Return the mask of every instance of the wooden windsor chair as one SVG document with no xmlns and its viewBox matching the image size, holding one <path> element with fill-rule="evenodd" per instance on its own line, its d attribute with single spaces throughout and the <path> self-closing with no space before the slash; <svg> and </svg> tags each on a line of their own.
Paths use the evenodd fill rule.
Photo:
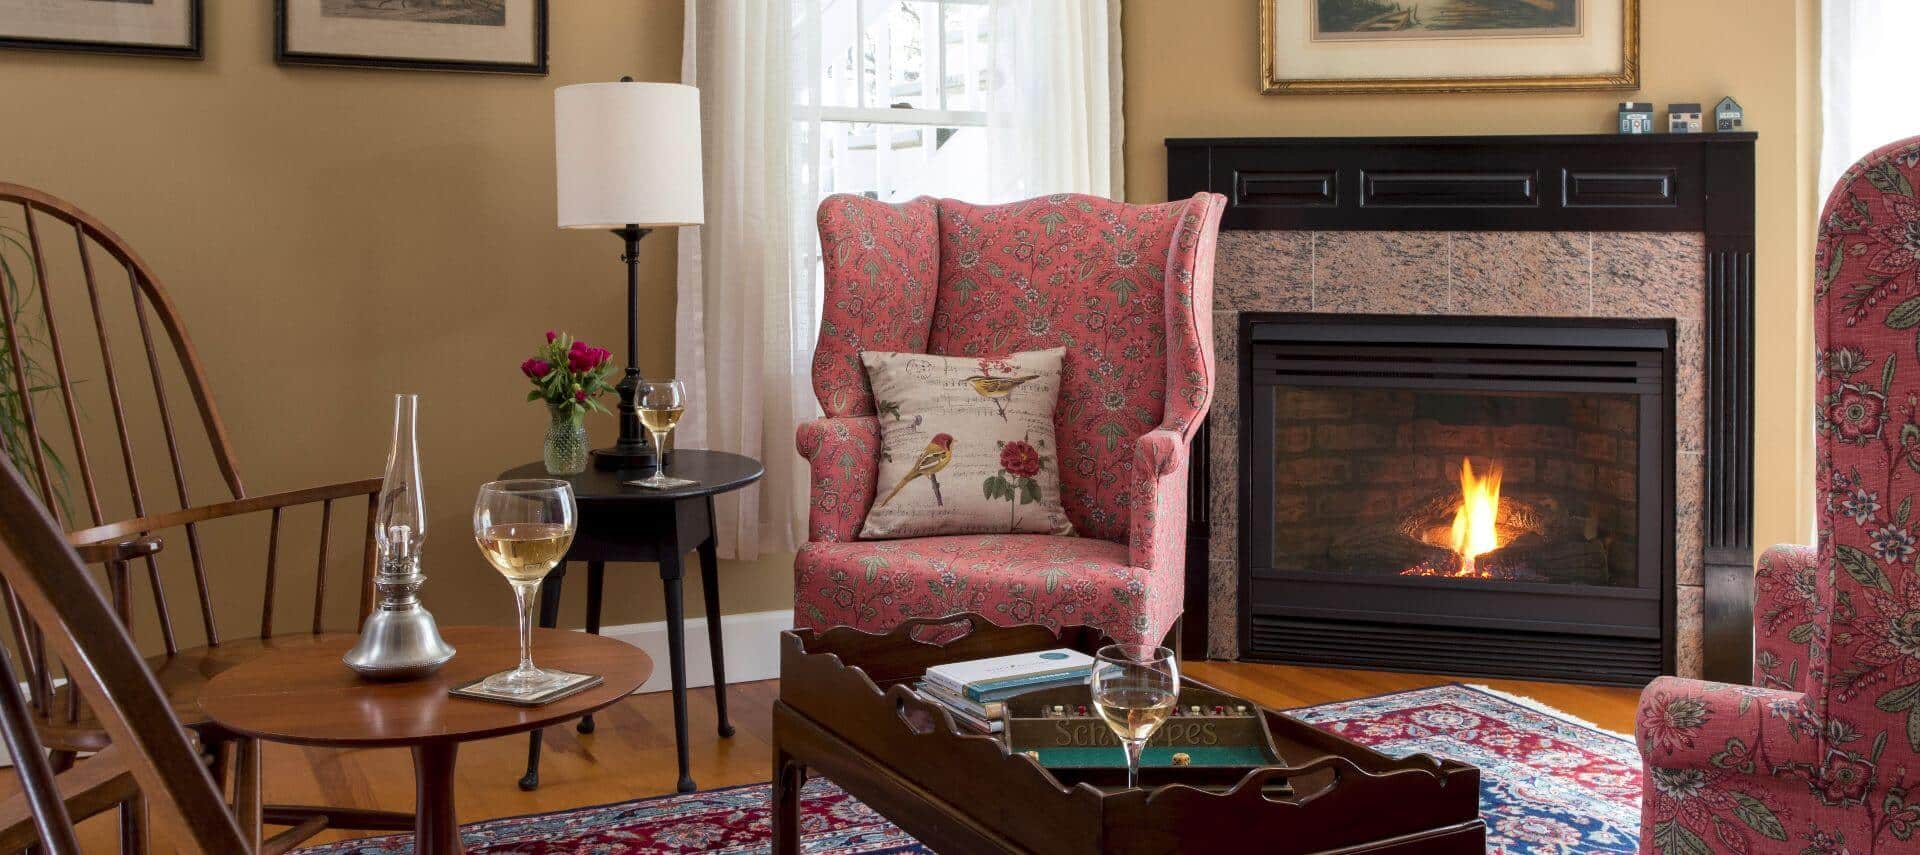
<svg viewBox="0 0 1920 855">
<path fill-rule="evenodd" d="M 130 631 L 135 625 L 135 566 L 142 567 L 153 610 L 147 617 L 164 651 L 146 660 L 177 719 L 197 734 L 215 780 L 224 782 L 232 769 L 237 804 L 271 824 L 388 830 L 411 828 L 409 815 L 391 812 L 260 805 L 258 743 L 222 731 L 198 710 L 197 699 L 206 680 L 273 647 L 277 593 L 289 571 L 281 556 L 283 518 L 317 505 L 318 535 L 308 633 L 323 632 L 330 563 L 330 542 L 334 537 L 336 503 L 364 499 L 366 507 L 359 571 L 359 618 L 372 606 L 373 522 L 380 479 L 364 479 L 268 495 L 248 495 L 199 359 L 173 304 L 150 267 L 111 228 L 71 204 L 33 188 L 0 182 L 0 218 L 19 206 L 12 235 L 0 231 L 0 261 L 12 285 L 0 284 L 0 371 L 11 384 L 1 383 L 0 449 L 30 481 L 84 562 L 103 566 L 113 614 Z M 69 686 L 58 686 L 38 628 L 9 599 L 5 602 L 27 681 L 29 710 L 57 770 L 65 770 L 78 754 L 104 750 L 112 732 Z M 257 637 L 231 637 L 221 632 L 212 588 L 264 582 Z M 191 644 L 177 632 L 165 581 L 184 542 L 203 643 Z M 266 528 L 264 558 L 208 548 L 202 528 L 217 521 L 264 518 Z M 51 274 L 50 250 L 69 239 L 68 277 Z M 196 418 L 176 421 L 170 401 L 184 387 Z M 193 492 L 211 481 L 222 495 L 215 502 L 196 504 Z M 142 490 L 145 483 L 165 478 L 170 491 Z M 111 421 L 95 417 L 101 405 L 111 410 Z M 115 451 L 102 455 L 91 450 L 109 442 Z M 87 322 L 61 325 L 70 316 Z"/>
<path fill-rule="evenodd" d="M 13 756 L 20 792 L 0 802 L 0 849 L 15 851 L 35 845 L 50 855 L 81 854 L 74 823 L 115 803 L 130 802 L 153 807 L 183 850 L 210 853 L 283 852 L 293 844 L 285 834 L 263 845 L 252 840 L 223 802 L 221 792 L 167 696 L 91 578 L 32 488 L 8 462 L 0 459 L 0 581 L 4 581 L 10 610 L 46 632 L 38 654 L 60 664 L 110 739 L 109 745 L 80 764 L 58 771 L 47 755 L 35 712 L 24 703 L 6 656 L 0 660 L 0 734 Z M 133 848 L 144 846 L 143 834 Z"/>
</svg>

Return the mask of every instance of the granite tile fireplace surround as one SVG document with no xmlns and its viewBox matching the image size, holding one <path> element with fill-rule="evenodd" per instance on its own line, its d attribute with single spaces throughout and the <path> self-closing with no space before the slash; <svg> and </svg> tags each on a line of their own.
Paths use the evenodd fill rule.
<svg viewBox="0 0 1920 855">
<path fill-rule="evenodd" d="M 1638 543 L 1644 585 L 1641 627 L 1658 626 L 1658 646 L 1617 654 L 1637 661 L 1591 681 L 1633 683 L 1654 671 L 1746 683 L 1751 653 L 1752 134 L 1627 138 L 1613 136 L 1169 140 L 1169 198 L 1205 189 L 1228 195 L 1215 269 L 1216 398 L 1196 454 L 1183 645 L 1206 656 L 1506 676 L 1555 676 L 1536 669 L 1500 665 L 1505 649 L 1527 650 L 1536 636 L 1484 628 L 1470 638 L 1475 617 L 1438 618 L 1430 629 L 1372 613 L 1382 597 L 1421 597 L 1421 589 L 1390 574 L 1365 576 L 1348 603 L 1322 589 L 1335 573 L 1276 572 L 1274 555 L 1296 546 L 1325 565 L 1327 527 L 1346 527 L 1383 507 L 1417 508 L 1433 485 L 1457 481 L 1460 464 L 1508 467 L 1500 546 L 1522 533 L 1506 524 L 1538 507 L 1581 506 L 1570 514 L 1574 561 L 1589 566 L 1582 584 L 1634 575 L 1630 544 Z M 1392 409 L 1409 407 L 1408 392 L 1293 390 L 1283 399 L 1248 378 L 1273 367 L 1248 368 L 1255 321 L 1300 323 L 1335 342 L 1314 352 L 1341 357 L 1336 327 L 1367 318 L 1444 323 L 1494 340 L 1464 342 L 1511 350 L 1526 339 L 1505 340 L 1507 328 L 1630 326 L 1665 342 L 1663 377 L 1639 400 L 1666 403 L 1658 441 L 1628 435 L 1604 395 L 1494 402 L 1502 418 L 1562 420 L 1553 426 L 1460 427 L 1451 398 L 1419 402 L 1425 417 L 1394 427 Z M 1414 551 L 1401 575 L 1486 579 L 1503 569 L 1484 559 L 1478 577 L 1462 534 L 1471 501 L 1462 499 L 1391 539 L 1393 549 Z M 1537 636 L 1547 659 L 1554 643 L 1598 663 L 1616 654 L 1605 635 Z M 1638 535 L 1613 536 L 1615 505 L 1648 508 Z M 1550 591 L 1546 576 L 1529 567 L 1512 590 Z M 1523 597 L 1504 623 L 1522 627 L 1539 614 Z M 1461 648 L 1493 651 L 1463 658 L 1432 654 L 1459 635 Z M 1531 488 L 1576 482 L 1580 490 L 1543 498 Z M 1628 459 L 1641 461 L 1641 494 L 1633 496 Z M 1456 595 L 1445 583 L 1421 578 L 1438 597 Z M 1263 417 L 1261 442 L 1243 434 Z M 1467 584 L 1494 592 L 1500 581 Z"/>
</svg>

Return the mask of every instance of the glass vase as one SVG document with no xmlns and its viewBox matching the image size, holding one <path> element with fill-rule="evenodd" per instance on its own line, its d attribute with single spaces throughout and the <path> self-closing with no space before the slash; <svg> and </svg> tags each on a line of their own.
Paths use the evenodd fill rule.
<svg viewBox="0 0 1920 855">
<path fill-rule="evenodd" d="M 545 437 L 543 459 L 546 471 L 553 475 L 574 475 L 584 471 L 588 461 L 588 439 L 581 412 L 576 409 L 571 412 L 564 408 L 550 407 L 550 424 Z"/>
</svg>

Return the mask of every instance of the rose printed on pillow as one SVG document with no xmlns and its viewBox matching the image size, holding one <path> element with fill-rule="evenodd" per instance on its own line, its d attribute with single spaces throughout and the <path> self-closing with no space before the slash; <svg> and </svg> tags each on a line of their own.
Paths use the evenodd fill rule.
<svg viewBox="0 0 1920 855">
<path fill-rule="evenodd" d="M 1040 501 L 1039 484 L 1034 478 L 1042 469 L 1042 457 L 1030 443 L 1023 439 L 1002 443 L 1000 454 L 1001 471 L 983 481 L 983 494 L 990 500 L 1004 500 L 1009 502 L 1009 529 L 1016 529 L 1019 506 L 1031 504 Z"/>
<path fill-rule="evenodd" d="M 1062 506 L 1055 434 L 1055 414 L 1064 348 L 992 357 L 951 357 L 917 353 L 860 353 L 868 373 L 882 437 L 875 495 L 859 536 L 870 539 L 955 534 L 1029 533 L 1072 534 L 1074 530 Z"/>
</svg>

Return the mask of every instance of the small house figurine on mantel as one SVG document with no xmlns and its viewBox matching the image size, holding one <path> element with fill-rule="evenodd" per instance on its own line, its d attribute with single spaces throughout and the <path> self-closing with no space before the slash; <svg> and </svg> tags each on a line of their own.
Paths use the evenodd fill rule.
<svg viewBox="0 0 1920 855">
<path fill-rule="evenodd" d="M 1676 103 L 1669 105 L 1668 116 L 1669 124 L 1668 133 L 1685 134 L 1700 133 L 1704 130 L 1701 103 Z"/>
<path fill-rule="evenodd" d="M 1646 102 L 1620 102 L 1620 134 L 1646 134 L 1653 133 L 1653 105 Z"/>
<path fill-rule="evenodd" d="M 1729 96 L 1722 99 L 1715 107 L 1716 125 L 1716 131 L 1738 131 L 1743 129 L 1744 111 L 1740 104 Z"/>
<path fill-rule="evenodd" d="M 1650 134 L 1654 132 L 1654 108 L 1651 103 L 1641 102 L 1623 102 L 1619 104 L 1618 117 L 1618 133 L 1630 135 Z"/>
</svg>

